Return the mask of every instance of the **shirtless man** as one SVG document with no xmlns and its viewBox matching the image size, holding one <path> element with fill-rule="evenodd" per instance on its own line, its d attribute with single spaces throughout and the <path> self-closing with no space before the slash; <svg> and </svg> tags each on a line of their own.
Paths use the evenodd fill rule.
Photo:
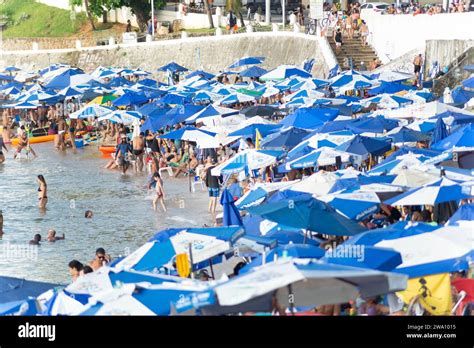
<svg viewBox="0 0 474 348">
<path fill-rule="evenodd" d="M 96 251 L 96 255 L 95 259 L 90 262 L 89 265 L 94 271 L 107 264 L 111 261 L 111 259 L 110 255 L 106 254 L 105 250 L 102 248 L 98 248 Z"/>
<path fill-rule="evenodd" d="M 413 63 L 414 67 L 414 71 L 416 78 L 415 83 L 414 81 L 414 86 L 417 86 L 418 84 L 419 75 L 421 71 L 422 63 L 423 63 L 422 54 L 419 54 L 414 58 Z"/>
<path fill-rule="evenodd" d="M 132 144 L 133 146 L 133 153 L 136 158 L 135 169 L 137 171 L 143 172 L 144 163 L 143 159 L 144 155 L 145 141 L 143 132 L 141 132 L 138 137 L 133 138 Z"/>
<path fill-rule="evenodd" d="M 65 239 L 65 235 L 63 232 L 62 237 L 57 237 L 56 235 L 56 231 L 54 229 L 50 229 L 49 231 L 48 229 L 47 241 L 50 242 L 56 242 L 58 240 L 63 240 Z"/>
</svg>

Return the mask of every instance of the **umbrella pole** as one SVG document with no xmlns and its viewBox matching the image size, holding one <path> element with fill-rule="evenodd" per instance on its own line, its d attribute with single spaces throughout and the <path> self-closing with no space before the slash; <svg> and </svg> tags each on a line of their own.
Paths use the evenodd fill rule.
<svg viewBox="0 0 474 348">
<path fill-rule="evenodd" d="M 189 243 L 189 248 L 190 264 L 190 275 L 192 279 L 194 279 L 193 268 L 193 260 L 192 247 L 192 243 Z"/>
<path fill-rule="evenodd" d="M 304 239 L 303 244 L 306 244 L 307 238 L 307 230 L 305 230 L 304 233 Z"/>
<path fill-rule="evenodd" d="M 215 276 L 213 266 L 212 257 L 210 260 L 209 258 L 209 262 L 211 271 L 212 278 L 215 280 Z"/>
<path fill-rule="evenodd" d="M 188 162 L 187 166 L 188 172 L 188 179 L 189 191 L 191 194 L 192 190 L 191 173 L 190 163 L 190 159 L 189 142 L 188 144 L 188 148 L 187 152 L 188 158 Z"/>
</svg>

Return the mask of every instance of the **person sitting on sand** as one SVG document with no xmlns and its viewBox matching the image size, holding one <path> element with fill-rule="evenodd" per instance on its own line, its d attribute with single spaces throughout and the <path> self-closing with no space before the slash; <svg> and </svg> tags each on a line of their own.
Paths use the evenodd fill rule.
<svg viewBox="0 0 474 348">
<path fill-rule="evenodd" d="M 56 235 L 56 231 L 54 229 L 50 229 L 48 232 L 47 239 L 48 242 L 56 242 L 58 240 L 63 240 L 65 239 L 65 235 L 63 232 L 62 237 L 57 237 Z"/>
<path fill-rule="evenodd" d="M 29 241 L 29 245 L 38 245 L 39 247 L 41 239 L 41 235 L 39 234 L 35 234 L 34 238 L 32 238 L 34 239 Z"/>
<path fill-rule="evenodd" d="M 96 255 L 95 259 L 90 262 L 89 266 L 95 271 L 101 267 L 108 264 L 111 260 L 111 259 L 110 255 L 106 254 L 105 250 L 102 248 L 98 248 L 96 251 Z"/>
<path fill-rule="evenodd" d="M 69 272 L 72 278 L 72 283 L 73 281 L 74 283 L 81 274 L 81 270 L 82 271 L 84 267 L 82 263 L 77 260 L 73 260 L 68 263 Z"/>
</svg>

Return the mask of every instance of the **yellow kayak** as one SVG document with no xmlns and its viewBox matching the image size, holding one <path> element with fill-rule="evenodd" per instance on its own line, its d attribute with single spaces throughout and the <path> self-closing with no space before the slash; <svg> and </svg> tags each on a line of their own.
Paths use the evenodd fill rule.
<svg viewBox="0 0 474 348">
<path fill-rule="evenodd" d="M 29 143 L 31 144 L 38 143 L 49 142 L 54 140 L 55 135 L 45 135 L 47 136 L 30 137 L 29 139 Z M 11 145 L 14 146 L 18 146 L 19 140 L 18 138 L 13 138 L 11 141 Z"/>
</svg>

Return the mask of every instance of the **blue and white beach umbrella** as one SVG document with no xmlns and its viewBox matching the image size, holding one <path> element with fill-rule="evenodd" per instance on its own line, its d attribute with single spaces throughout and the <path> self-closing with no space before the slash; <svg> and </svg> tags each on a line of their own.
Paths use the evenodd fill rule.
<svg viewBox="0 0 474 348">
<path fill-rule="evenodd" d="M 413 100 L 394 95 L 386 94 L 382 94 L 366 99 L 361 100 L 360 104 L 367 106 L 371 104 L 377 104 L 378 107 L 384 109 L 390 109 L 399 108 L 408 105 L 413 104 Z"/>
<path fill-rule="evenodd" d="M 253 56 L 255 57 L 245 57 L 241 58 L 229 66 L 228 69 L 232 69 L 237 68 L 243 66 L 261 64 L 265 59 L 265 57 L 257 57 Z"/>
<path fill-rule="evenodd" d="M 345 152 L 336 150 L 326 147 L 322 147 L 311 152 L 303 156 L 286 163 L 286 169 L 298 169 L 314 167 L 332 165 L 336 165 L 336 158 L 340 157 L 342 163 L 348 163 L 350 160 L 350 154 Z"/>
<path fill-rule="evenodd" d="M 261 216 L 271 221 L 292 227 L 305 229 L 324 234 L 342 236 L 354 235 L 366 230 L 355 222 L 342 215 L 323 201 L 315 199 L 310 194 L 302 193 L 295 196 L 285 199 L 278 200 L 274 202 L 270 202 L 249 208 L 248 211 L 252 214 Z"/>
<path fill-rule="evenodd" d="M 219 104 L 224 105 L 229 105 L 253 101 L 255 100 L 255 97 L 240 93 L 235 93 L 237 94 L 231 94 L 225 97 L 219 101 Z"/>
<path fill-rule="evenodd" d="M 109 114 L 99 117 L 98 121 L 108 120 L 114 122 L 129 125 L 139 122 L 143 115 L 140 113 L 135 111 L 121 110 L 117 110 L 115 111 L 114 111 Z"/>
<path fill-rule="evenodd" d="M 160 136 L 160 138 L 165 139 L 177 139 L 186 141 L 190 141 L 199 143 L 205 141 L 212 141 L 217 133 L 215 133 L 199 129 L 191 126 L 187 126 Z"/>
<path fill-rule="evenodd" d="M 472 197 L 471 191 L 469 186 L 463 186 L 457 182 L 444 178 L 442 178 L 435 181 L 419 187 L 417 187 L 384 202 L 389 205 L 399 206 L 422 205 L 433 205 L 446 202 L 459 200 Z"/>
<path fill-rule="evenodd" d="M 319 199 L 327 203 L 343 215 L 352 220 L 361 221 L 367 217 L 379 211 L 380 200 L 375 192 L 354 192 L 352 193 L 341 193 L 318 197 Z"/>
<path fill-rule="evenodd" d="M 114 109 L 99 105 L 93 104 L 88 106 L 69 115 L 70 119 L 85 119 L 89 117 L 98 117 L 103 116 L 109 114 L 114 111 Z"/>
<path fill-rule="evenodd" d="M 244 230 L 240 227 L 221 227 L 217 228 L 193 228 L 169 229 L 158 233 L 140 248 L 116 264 L 115 268 L 122 270 L 130 270 L 159 272 L 161 270 L 170 270 L 174 268 L 173 263 L 177 254 L 181 254 L 186 253 L 193 263 L 197 264 L 230 250 L 234 242 L 245 234 Z M 192 255 L 190 255 L 190 245 Z"/>
<path fill-rule="evenodd" d="M 151 285 L 147 283 L 127 284 L 91 298 L 89 303 L 85 310 L 79 315 L 83 316 L 138 315 L 148 316 L 153 315 L 171 315 L 173 308 L 173 303 L 178 302 L 184 297 L 192 294 L 198 291 L 204 291 L 208 286 L 188 280 L 186 282 L 180 283 L 164 283 L 160 285 Z"/>
<path fill-rule="evenodd" d="M 452 134 L 438 142 L 432 145 L 432 149 L 443 151 L 447 150 L 460 151 L 470 151 L 474 150 L 474 124 L 472 123 L 468 125 L 452 133 Z"/>
<path fill-rule="evenodd" d="M 238 110 L 227 108 L 216 106 L 211 104 L 204 109 L 200 111 L 186 119 L 186 123 L 190 124 L 196 122 L 204 120 L 202 119 L 225 117 L 239 114 Z"/>
<path fill-rule="evenodd" d="M 469 268 L 469 261 L 473 259 L 474 255 L 474 236 L 472 232 L 474 225 L 474 221 L 468 221 L 459 226 L 454 225 L 438 228 L 431 226 L 431 229 L 426 228 L 423 232 L 423 224 L 418 230 L 402 229 L 399 234 L 394 233 L 388 229 L 375 230 L 367 233 L 372 235 L 372 238 L 365 238 L 357 241 L 357 238 L 363 238 L 364 234 L 355 238 L 355 242 L 350 239 L 343 244 L 360 243 L 377 247 L 390 248 L 399 252 L 402 257 L 402 263 L 393 271 L 399 273 L 405 274 L 411 277 L 418 277 L 433 274 L 445 273 L 466 270 Z"/>
<path fill-rule="evenodd" d="M 292 306 L 311 306 L 338 303 L 344 303 L 359 296 L 370 297 L 390 292 L 404 290 L 407 283 L 407 277 L 399 274 L 389 273 L 360 268 L 343 266 L 305 259 L 282 259 L 276 262 L 269 263 L 261 267 L 257 267 L 245 274 L 215 285 L 212 290 L 216 299 L 216 305 L 212 306 L 206 305 L 202 306 L 196 301 L 194 308 L 191 301 L 182 301 L 183 306 L 177 305 L 177 311 L 200 307 L 203 314 L 221 314 L 254 311 L 271 312 L 274 307 L 272 297 L 280 306 L 288 307 L 288 295 L 295 299 Z M 208 297 L 213 296 L 207 292 Z"/>
<path fill-rule="evenodd" d="M 212 169 L 211 172 L 213 176 L 228 175 L 238 173 L 244 171 L 248 174 L 252 171 L 260 169 L 272 165 L 277 162 L 284 152 L 279 150 L 262 150 L 248 149 L 243 151 L 242 151 L 228 160 Z"/>
<path fill-rule="evenodd" d="M 280 81 L 290 77 L 294 77 L 296 76 L 300 77 L 307 78 L 311 77 L 311 74 L 302 69 L 295 66 L 289 65 L 281 65 L 275 69 L 261 76 L 260 75 L 260 80 L 265 81 L 271 80 Z"/>
</svg>

